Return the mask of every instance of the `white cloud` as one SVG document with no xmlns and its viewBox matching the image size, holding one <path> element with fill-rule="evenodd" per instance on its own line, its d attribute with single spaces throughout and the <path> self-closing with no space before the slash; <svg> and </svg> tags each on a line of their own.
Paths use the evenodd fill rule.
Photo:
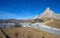
<svg viewBox="0 0 60 38">
<path fill-rule="evenodd" d="M 1 11 L 0 12 L 0 19 L 20 19 L 20 16 L 16 14 L 7 12 Z"/>
</svg>

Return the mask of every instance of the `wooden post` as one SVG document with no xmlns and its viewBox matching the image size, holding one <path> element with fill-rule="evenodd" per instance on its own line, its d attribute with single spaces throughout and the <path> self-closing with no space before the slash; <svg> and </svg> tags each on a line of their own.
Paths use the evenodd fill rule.
<svg viewBox="0 0 60 38">
<path fill-rule="evenodd" d="M 6 38 L 11 38 L 2 30 L 4 29 L 0 28 L 1 32 L 3 33 Z"/>
</svg>

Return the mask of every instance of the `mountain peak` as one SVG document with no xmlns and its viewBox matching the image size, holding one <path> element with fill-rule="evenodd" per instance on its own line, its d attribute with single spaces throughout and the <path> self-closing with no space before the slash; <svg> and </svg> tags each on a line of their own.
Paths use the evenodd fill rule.
<svg viewBox="0 0 60 38">
<path fill-rule="evenodd" d="M 49 18 L 60 19 L 60 14 L 56 14 L 53 10 L 49 9 L 51 8 L 49 7 L 48 6 L 44 12 L 39 15 L 41 16 L 36 16 L 35 19 L 38 18 L 45 18 L 45 17 Z"/>
<path fill-rule="evenodd" d="M 50 7 L 47 7 L 46 10 L 50 10 Z"/>
<path fill-rule="evenodd" d="M 44 17 L 51 17 L 49 18 L 53 17 L 54 14 L 55 16 L 55 12 L 54 11 L 49 8 L 51 7 L 47 7 L 45 11 L 39 16 Z"/>
<path fill-rule="evenodd" d="M 51 11 L 50 8 L 51 7 L 47 7 L 45 11 L 47 12 Z"/>
</svg>

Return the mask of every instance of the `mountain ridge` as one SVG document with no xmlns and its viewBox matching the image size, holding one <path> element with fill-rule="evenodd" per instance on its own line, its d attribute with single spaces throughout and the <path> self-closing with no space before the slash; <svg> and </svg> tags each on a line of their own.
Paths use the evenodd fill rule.
<svg viewBox="0 0 60 38">
<path fill-rule="evenodd" d="M 53 10 L 51 10 L 48 6 L 44 12 L 40 14 L 41 15 L 37 17 L 34 19 L 39 18 L 46 18 L 44 17 L 56 19 L 60 19 L 60 14 L 56 14 Z"/>
</svg>

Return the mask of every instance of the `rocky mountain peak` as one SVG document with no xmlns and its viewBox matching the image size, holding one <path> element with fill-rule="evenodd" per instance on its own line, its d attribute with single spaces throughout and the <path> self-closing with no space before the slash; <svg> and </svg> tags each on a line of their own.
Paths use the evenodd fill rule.
<svg viewBox="0 0 60 38">
<path fill-rule="evenodd" d="M 45 11 L 42 13 L 41 13 L 40 17 L 50 17 L 48 18 L 54 17 L 52 16 L 56 14 L 54 13 L 56 12 L 52 11 L 48 6 Z"/>
<path fill-rule="evenodd" d="M 51 10 L 50 9 L 48 6 L 46 9 L 47 12 Z"/>
<path fill-rule="evenodd" d="M 60 14 L 56 14 L 53 10 L 50 9 L 50 7 L 47 7 L 46 10 L 41 13 L 40 16 L 36 16 L 35 19 L 40 18 L 45 18 L 45 17 L 49 18 L 60 19 Z"/>
</svg>

